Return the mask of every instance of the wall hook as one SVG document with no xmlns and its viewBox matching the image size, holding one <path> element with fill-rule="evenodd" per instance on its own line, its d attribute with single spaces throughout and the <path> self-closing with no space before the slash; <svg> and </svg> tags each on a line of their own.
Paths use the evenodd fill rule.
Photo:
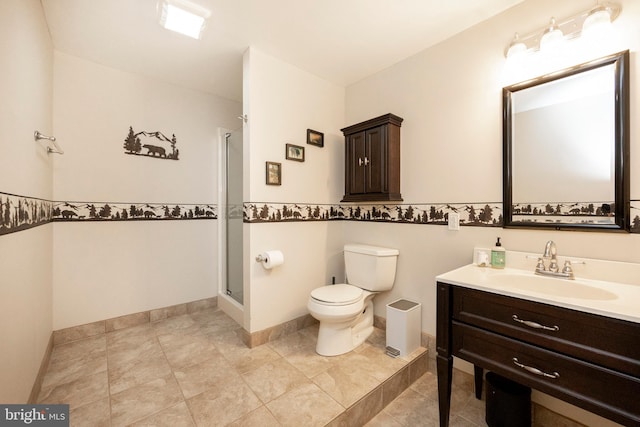
<svg viewBox="0 0 640 427">
<path fill-rule="evenodd" d="M 48 143 L 46 148 L 48 153 L 64 154 L 64 152 L 57 143 L 55 137 L 51 136 L 47 136 L 43 134 L 36 130 L 34 133 L 34 140 L 37 141 L 44 140 L 48 141 L 52 144 L 54 148 L 52 148 Z"/>
</svg>

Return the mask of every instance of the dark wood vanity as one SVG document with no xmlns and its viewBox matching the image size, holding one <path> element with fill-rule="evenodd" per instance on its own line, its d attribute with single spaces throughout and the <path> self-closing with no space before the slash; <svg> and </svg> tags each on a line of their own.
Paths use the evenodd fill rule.
<svg viewBox="0 0 640 427">
<path fill-rule="evenodd" d="M 437 362 L 440 426 L 448 427 L 451 394 L 453 355 L 474 364 L 476 397 L 481 398 L 483 371 L 488 370 L 626 426 L 640 426 L 640 324 L 523 299 L 501 295 L 437 281 Z"/>
</svg>

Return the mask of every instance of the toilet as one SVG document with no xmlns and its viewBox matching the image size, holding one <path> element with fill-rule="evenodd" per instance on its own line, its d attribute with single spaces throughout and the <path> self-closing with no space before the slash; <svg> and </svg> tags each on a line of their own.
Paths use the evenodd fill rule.
<svg viewBox="0 0 640 427">
<path fill-rule="evenodd" d="M 325 356 L 335 356 L 349 352 L 362 344 L 373 331 L 373 297 L 380 292 L 390 290 L 394 283 L 399 250 L 375 246 L 356 244 L 346 244 L 344 248 L 345 267 L 348 284 L 338 284 L 319 287 L 311 292 L 307 306 L 311 315 L 320 322 L 316 350 L 318 354 Z"/>
</svg>

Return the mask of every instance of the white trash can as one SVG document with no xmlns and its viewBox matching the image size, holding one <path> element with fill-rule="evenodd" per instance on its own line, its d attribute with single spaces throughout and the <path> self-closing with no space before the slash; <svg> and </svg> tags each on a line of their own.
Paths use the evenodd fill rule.
<svg viewBox="0 0 640 427">
<path fill-rule="evenodd" d="M 387 304 L 386 337 L 387 354 L 394 357 L 408 355 L 420 347 L 421 337 L 421 304 L 404 299 L 400 299 L 391 303 Z"/>
</svg>

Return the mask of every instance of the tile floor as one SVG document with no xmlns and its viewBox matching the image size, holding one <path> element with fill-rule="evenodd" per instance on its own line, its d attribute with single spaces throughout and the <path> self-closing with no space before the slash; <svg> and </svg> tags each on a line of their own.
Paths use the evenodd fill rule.
<svg viewBox="0 0 640 427">
<path fill-rule="evenodd" d="M 360 409 L 366 419 L 379 412 L 366 426 L 434 426 L 438 424 L 437 387 L 432 367 L 394 400 L 389 403 L 384 400 L 385 388 L 405 368 L 413 366 L 425 349 L 420 349 L 410 357 L 393 359 L 384 354 L 384 332 L 378 329 L 367 342 L 351 353 L 333 358 L 322 357 L 314 353 L 317 325 L 251 349 L 247 348 L 240 338 L 238 325 L 221 311 L 215 308 L 116 331 L 54 347 L 39 397 L 39 403 L 70 403 L 71 426 L 261 426 L 351 426 L 359 424 L 346 414 L 367 399 Z M 451 427 L 484 426 L 484 402 L 472 398 L 472 377 L 462 374 L 454 378 Z M 408 374 L 400 379 L 409 383 Z"/>
</svg>

